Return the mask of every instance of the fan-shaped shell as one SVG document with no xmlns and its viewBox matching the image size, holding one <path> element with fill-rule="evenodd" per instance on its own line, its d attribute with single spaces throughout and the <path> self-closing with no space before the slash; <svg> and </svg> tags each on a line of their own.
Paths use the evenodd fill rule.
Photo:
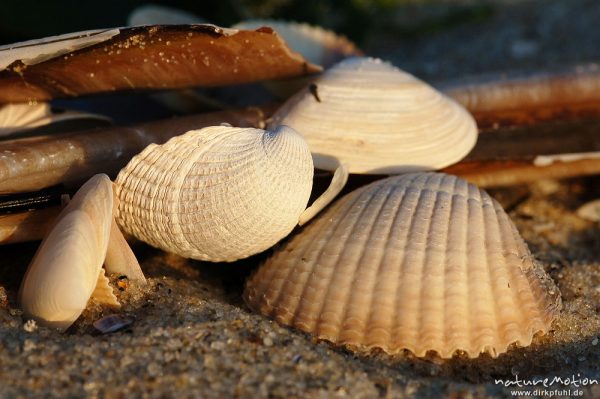
<svg viewBox="0 0 600 399">
<path fill-rule="evenodd" d="M 283 245 L 248 281 L 244 296 L 250 307 L 285 324 L 313 334 L 322 339 L 363 349 L 380 348 L 391 354 L 407 349 L 422 357 L 431 349 L 443 357 L 451 357 L 456 350 L 463 350 L 471 357 L 487 351 L 493 356 L 506 351 L 509 344 L 529 345 L 535 332 L 547 331 L 560 306 L 560 294 L 552 281 L 534 259 L 506 213 L 487 193 L 461 179 L 445 174 L 421 173 L 388 178 L 356 190 L 338 201 L 301 232 Z"/>
<path fill-rule="evenodd" d="M 272 117 L 272 125 L 284 124 L 294 128 L 306 138 L 312 151 L 315 155 L 315 167 L 330 170 L 338 163 L 328 161 L 333 157 L 348 165 L 350 173 L 398 173 L 410 171 L 439 169 L 458 161 L 470 151 L 476 142 L 477 130 L 474 120 L 464 108 L 423 82 L 385 62 L 369 58 L 351 58 L 341 62 L 316 79 L 313 84 L 290 98 Z"/>
<path fill-rule="evenodd" d="M 27 317 L 32 317 L 44 324 L 55 328 L 66 329 L 79 317 L 93 293 L 103 301 L 115 305 L 119 305 L 105 279 L 102 267 L 109 242 L 113 202 L 112 184 L 107 175 L 100 174 L 95 176 L 83 185 L 66 208 L 61 213 L 55 225 L 40 246 L 25 275 L 20 289 L 19 300 Z"/>
<path fill-rule="evenodd" d="M 217 126 L 189 132 L 174 138 L 162 145 L 151 145 L 133 159 L 119 174 L 116 180 L 116 194 L 120 200 L 116 220 L 127 232 L 156 247 L 190 258 L 213 261 L 231 261 L 253 255 L 270 247 L 290 232 L 298 222 L 299 217 L 306 207 L 312 187 L 313 165 L 307 144 L 294 130 L 284 126 L 272 131 L 224 126 Z"/>
</svg>

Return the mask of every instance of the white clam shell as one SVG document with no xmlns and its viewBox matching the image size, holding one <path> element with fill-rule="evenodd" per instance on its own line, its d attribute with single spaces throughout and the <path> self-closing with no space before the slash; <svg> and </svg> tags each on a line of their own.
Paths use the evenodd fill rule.
<svg viewBox="0 0 600 399">
<path fill-rule="evenodd" d="M 454 163 L 463 158 L 472 148 L 476 142 L 477 132 L 475 121 L 463 107 L 425 83 L 385 62 L 369 58 L 350 58 L 337 64 L 314 81 L 314 85 L 306 88 L 289 99 L 272 117 L 271 125 L 285 124 L 295 129 L 304 136 L 314 154 L 315 167 L 330 170 L 336 165 L 329 160 L 335 158 L 348 165 L 350 173 L 365 173 L 378 174 L 439 169 Z"/>
<path fill-rule="evenodd" d="M 162 145 L 151 145 L 133 159 L 119 174 L 115 183 L 119 204 L 116 220 L 127 232 L 156 247 L 190 258 L 213 261 L 231 261 L 250 256 L 267 249 L 291 232 L 306 207 L 312 187 L 313 165 L 307 143 L 293 129 L 283 126 L 273 131 L 225 126 L 216 126 L 190 132 L 172 139 Z"/>
<path fill-rule="evenodd" d="M 113 200 L 112 183 L 105 174 L 95 176 L 85 183 L 65 208 L 47 237 L 42 242 L 23 279 L 19 294 L 19 300 L 26 316 L 35 319 L 45 325 L 65 330 L 76 320 L 85 308 L 89 299 L 95 291 L 103 296 L 102 300 L 114 304 L 118 304 L 107 287 L 102 267 L 109 241 L 112 217 Z"/>
<path fill-rule="evenodd" d="M 420 357 L 433 350 L 446 359 L 459 350 L 465 351 L 471 358 L 487 351 L 493 356 L 506 351 L 510 344 L 529 345 L 535 332 L 547 332 L 560 306 L 560 292 L 533 258 L 517 230 L 499 204 L 483 191 L 461 179 L 445 174 L 421 173 L 404 175 L 381 180 L 357 190 L 339 200 L 302 231 L 280 247 L 248 281 L 244 296 L 250 307 L 282 323 L 313 334 L 322 339 L 363 349 L 379 348 L 393 354 L 407 348 Z"/>
</svg>

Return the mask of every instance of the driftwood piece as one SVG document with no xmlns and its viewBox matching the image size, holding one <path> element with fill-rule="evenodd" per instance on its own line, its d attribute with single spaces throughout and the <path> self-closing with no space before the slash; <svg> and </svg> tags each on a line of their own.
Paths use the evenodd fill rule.
<svg viewBox="0 0 600 399">
<path fill-rule="evenodd" d="M 600 174 L 600 158 L 598 153 L 582 153 L 578 154 L 567 154 L 573 157 L 563 157 L 541 156 L 535 158 L 489 161 L 465 161 L 444 169 L 443 172 L 460 176 L 482 188 L 509 186 L 534 182 L 541 179 L 558 179 L 596 174 Z"/>
<path fill-rule="evenodd" d="M 444 172 L 458 175 L 481 187 L 501 187 L 527 183 L 546 178 L 556 179 L 596 174 L 600 173 L 600 141 L 597 136 L 600 129 L 600 118 L 587 118 L 585 119 L 572 119 L 540 122 L 534 125 L 504 127 L 482 131 L 475 147 L 465 160 L 457 164 L 444 168 Z"/>
<path fill-rule="evenodd" d="M 474 81 L 457 81 L 438 85 L 444 92 L 467 108 L 474 115 L 480 129 L 502 126 L 534 124 L 543 121 L 570 118 L 576 118 L 600 115 L 600 69 L 596 64 L 565 72 L 512 78 L 494 77 L 489 78 L 483 77 L 472 79 Z"/>
<path fill-rule="evenodd" d="M 226 122 L 236 126 L 243 126 L 259 127 L 263 125 L 267 108 L 251 108 L 239 110 L 217 112 L 163 120 L 127 127 L 119 127 L 82 131 L 70 133 L 11 140 L 0 142 L 0 194 L 35 191 L 61 183 L 67 185 L 77 185 L 97 173 L 104 173 L 113 176 L 136 154 L 151 143 L 162 143 L 174 136 L 182 134 L 190 130 L 215 125 Z"/>
<path fill-rule="evenodd" d="M 286 78 L 317 72 L 321 69 L 307 62 L 300 54 L 293 52 L 271 28 L 262 28 L 255 31 L 228 29 L 208 25 L 169 25 L 145 26 L 77 33 L 0 47 L 0 103 L 39 101 L 126 89 L 159 89 L 198 86 L 218 86 L 253 82 L 267 79 Z"/>
</svg>

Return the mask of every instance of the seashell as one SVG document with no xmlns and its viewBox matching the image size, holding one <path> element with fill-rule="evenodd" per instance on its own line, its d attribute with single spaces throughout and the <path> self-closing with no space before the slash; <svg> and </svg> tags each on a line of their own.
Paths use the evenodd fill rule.
<svg viewBox="0 0 600 399">
<path fill-rule="evenodd" d="M 303 23 L 264 19 L 257 19 L 240 22 L 232 27 L 238 29 L 257 29 L 264 26 L 272 28 L 284 39 L 291 49 L 300 53 L 310 62 L 327 68 L 348 57 L 363 55 L 362 51 L 353 43 L 345 37 L 324 28 Z M 293 95 L 314 80 L 314 76 L 270 81 L 264 82 L 265 87 L 273 94 L 279 98 L 286 99 Z"/>
<path fill-rule="evenodd" d="M 96 175 L 83 185 L 60 215 L 54 227 L 43 241 L 30 264 L 22 282 L 19 294 L 19 300 L 26 316 L 32 318 L 45 325 L 63 330 L 69 327 L 79 316 L 85 308 L 90 297 L 94 295 L 101 301 L 117 306 L 118 302 L 112 293 L 103 271 L 102 266 L 109 243 L 113 203 L 112 183 L 106 175 Z"/>
<path fill-rule="evenodd" d="M 302 54 L 309 62 L 320 65 L 327 68 L 345 58 L 353 56 L 362 55 L 362 52 L 348 39 L 331 31 L 318 26 L 314 26 L 306 23 L 301 23 L 277 20 L 261 19 L 241 21 L 231 27 L 235 29 L 250 30 L 254 30 L 264 26 L 268 26 L 278 33 L 286 42 L 290 48 Z"/>
<path fill-rule="evenodd" d="M 305 137 L 314 155 L 315 168 L 332 170 L 331 158 L 347 164 L 350 173 L 379 174 L 438 169 L 456 162 L 464 157 L 473 147 L 477 138 L 477 129 L 473 118 L 461 106 L 418 79 L 380 60 L 369 58 L 350 58 L 329 69 L 311 85 L 292 97 L 273 115 L 270 126 L 284 124 L 293 127 Z"/>
<path fill-rule="evenodd" d="M 33 104 L 26 103 L 10 104 L 0 106 L 0 136 L 7 136 L 22 131 L 58 122 L 76 119 L 96 119 L 104 121 L 109 121 L 111 119 L 102 115 L 76 111 L 71 111 L 67 110 L 60 112 L 51 109 L 50 104 L 42 102 Z"/>
<path fill-rule="evenodd" d="M 547 332 L 560 307 L 560 292 L 534 259 L 508 216 L 494 199 L 472 184 L 453 176 L 436 173 L 415 173 L 384 179 L 363 187 L 343 197 L 297 235 L 281 246 L 247 282 L 243 298 L 251 308 L 279 322 L 313 334 L 318 338 L 364 350 L 379 348 L 393 355 L 407 348 L 419 357 L 433 350 L 444 358 L 451 357 L 458 349 L 473 358 L 486 351 L 495 357 L 513 343 L 523 346 L 529 345 L 535 332 Z"/>
<path fill-rule="evenodd" d="M 115 219 L 124 230 L 151 245 L 190 258 L 213 261 L 231 261 L 250 256 L 267 249 L 291 232 L 306 207 L 312 187 L 313 165 L 307 144 L 293 129 L 283 126 L 273 131 L 225 126 L 214 126 L 190 132 L 173 138 L 163 145 L 151 145 L 130 161 L 117 177 L 114 190 L 120 201 Z"/>
</svg>

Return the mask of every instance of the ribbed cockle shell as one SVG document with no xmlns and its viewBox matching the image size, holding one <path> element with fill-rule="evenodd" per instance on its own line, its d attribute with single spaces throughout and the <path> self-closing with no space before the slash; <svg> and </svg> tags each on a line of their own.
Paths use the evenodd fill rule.
<svg viewBox="0 0 600 399">
<path fill-rule="evenodd" d="M 292 230 L 306 207 L 312 187 L 313 165 L 307 143 L 293 129 L 283 126 L 272 131 L 224 126 L 217 126 L 189 132 L 171 139 L 163 145 L 151 145 L 134 158 L 119 174 L 115 182 L 117 195 L 120 201 L 116 220 L 127 232 L 156 247 L 190 258 L 213 261 L 231 261 L 250 256 L 271 247 Z"/>
<path fill-rule="evenodd" d="M 454 163 L 463 158 L 474 146 L 477 136 L 477 129 L 474 120 L 464 108 L 420 80 L 390 64 L 371 58 L 350 58 L 337 64 L 315 80 L 312 84 L 289 99 L 272 117 L 272 125 L 285 124 L 295 129 L 305 137 L 314 156 L 315 167 L 331 171 L 339 162 L 347 164 L 350 173 L 367 173 L 376 174 L 438 169 Z"/>
<path fill-rule="evenodd" d="M 553 282 L 534 259 L 508 216 L 495 200 L 472 184 L 450 175 L 429 173 L 420 173 L 388 178 L 356 190 L 338 201 L 302 231 L 280 247 L 248 281 L 244 296 L 250 307 L 282 323 L 313 334 L 322 339 L 364 350 L 379 348 L 393 355 L 407 348 L 420 357 L 433 350 L 443 358 L 451 357 L 456 350 L 465 351 L 471 358 L 487 351 L 493 356 L 506 351 L 513 342 L 523 346 L 529 345 L 535 332 L 547 332 L 560 306 L 560 294 Z"/>
</svg>

